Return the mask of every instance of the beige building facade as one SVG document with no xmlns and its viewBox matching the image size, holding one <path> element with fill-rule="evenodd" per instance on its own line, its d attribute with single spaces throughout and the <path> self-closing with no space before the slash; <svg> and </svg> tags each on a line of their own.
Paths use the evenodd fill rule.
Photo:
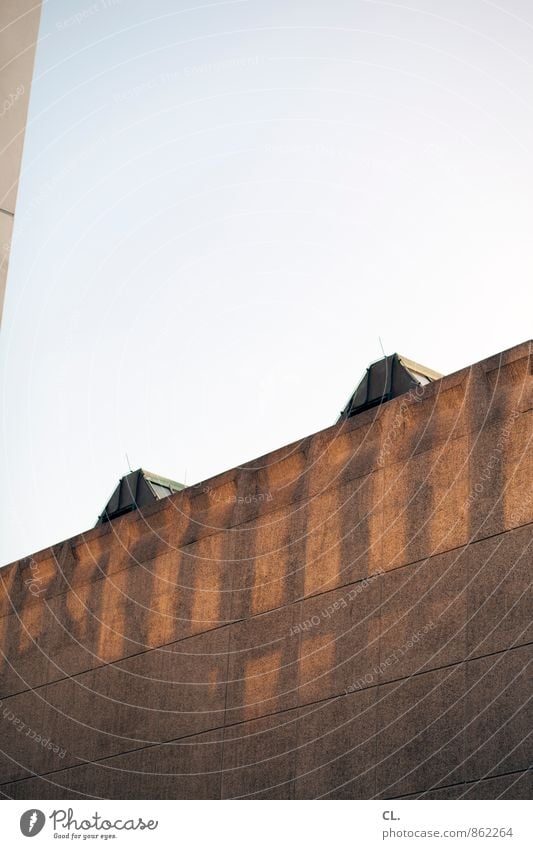
<svg viewBox="0 0 533 849">
<path fill-rule="evenodd" d="M 15 219 L 17 195 L 28 109 L 41 9 L 41 0 L 2 0 L 0 7 L 0 323 L 2 316 L 9 262 L 10 251 Z"/>
</svg>

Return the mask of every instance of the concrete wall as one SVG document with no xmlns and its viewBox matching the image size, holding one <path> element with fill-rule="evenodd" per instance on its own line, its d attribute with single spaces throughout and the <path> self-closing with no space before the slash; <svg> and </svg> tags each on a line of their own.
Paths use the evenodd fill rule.
<svg viewBox="0 0 533 849">
<path fill-rule="evenodd" d="M 12 233 L 27 114 L 40 16 L 41 0 L 3 0 L 0 4 L 0 232 L 0 318 L 1 322 Z"/>
<path fill-rule="evenodd" d="M 528 342 L 425 387 L 420 396 L 404 396 L 170 498 L 1 569 L 0 641 L 2 660 L 0 792 L 7 798 L 126 797 L 177 798 L 486 798 L 531 796 L 529 727 L 526 716 L 533 625 L 526 592 L 531 580 L 532 498 L 532 347 Z"/>
</svg>

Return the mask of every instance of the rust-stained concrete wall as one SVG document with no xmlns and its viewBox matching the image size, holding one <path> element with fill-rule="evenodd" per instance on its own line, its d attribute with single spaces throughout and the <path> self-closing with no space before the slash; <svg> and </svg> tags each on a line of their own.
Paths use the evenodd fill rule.
<svg viewBox="0 0 533 849">
<path fill-rule="evenodd" d="M 132 514 L 1 569 L 0 792 L 7 798 L 123 797 L 154 798 L 395 798 L 518 798 L 531 796 L 527 709 L 532 632 L 530 603 L 532 520 L 532 376 L 530 343 L 525 343 L 391 402 L 164 500 L 141 514 Z"/>
</svg>

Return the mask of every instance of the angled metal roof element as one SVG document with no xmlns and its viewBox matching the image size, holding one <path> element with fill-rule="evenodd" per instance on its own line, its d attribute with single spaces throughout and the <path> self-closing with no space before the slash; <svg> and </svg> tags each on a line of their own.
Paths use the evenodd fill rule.
<svg viewBox="0 0 533 849">
<path fill-rule="evenodd" d="M 119 483 L 98 519 L 96 526 L 103 524 L 138 508 L 147 506 L 184 488 L 184 484 L 156 475 L 141 468 L 132 472 L 120 479 Z"/>
<path fill-rule="evenodd" d="M 397 397 L 416 387 L 427 384 L 442 377 L 438 372 L 416 363 L 396 353 L 379 360 L 369 366 L 365 374 L 340 415 L 338 422 Z"/>
</svg>

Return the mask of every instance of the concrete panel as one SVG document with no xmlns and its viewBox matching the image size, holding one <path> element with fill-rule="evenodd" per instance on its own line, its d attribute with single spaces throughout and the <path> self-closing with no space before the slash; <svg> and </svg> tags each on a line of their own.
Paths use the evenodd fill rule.
<svg viewBox="0 0 533 849">
<path fill-rule="evenodd" d="M 465 672 L 464 663 L 453 667 L 412 677 L 378 688 L 377 707 L 376 793 L 381 798 L 390 798 L 434 787 L 463 781 L 465 777 L 464 761 L 465 757 L 464 727 L 466 723 Z"/>
<path fill-rule="evenodd" d="M 485 778 L 465 784 L 461 784 L 399 798 L 434 800 L 465 800 L 474 799 L 483 800 L 512 799 L 516 800 L 525 799 L 530 801 L 533 795 L 533 773 L 530 769 L 520 772 L 493 778 Z"/>
<path fill-rule="evenodd" d="M 297 707 L 298 683 L 298 641 L 292 633 L 294 605 L 230 625 L 226 724 L 247 720 Z"/>
<path fill-rule="evenodd" d="M 470 532 L 471 539 L 484 538 L 533 521 L 533 499 L 530 492 L 530 483 L 533 476 L 533 412 L 519 413 L 515 410 L 506 417 L 484 428 L 480 433 L 473 435 L 471 440 L 470 477 L 468 497 Z"/>
<path fill-rule="evenodd" d="M 295 641 L 299 638 L 298 695 L 301 705 L 358 688 L 355 684 L 379 663 L 379 635 L 380 591 L 379 580 L 373 580 L 308 599 L 296 607 L 293 628 Z"/>
<path fill-rule="evenodd" d="M 222 742 L 222 731 L 206 733 L 162 746 L 153 746 L 96 763 L 52 773 L 42 778 L 33 778 L 1 787 L 7 798 L 20 799 L 94 798 L 121 799 L 215 799 L 220 797 Z"/>
<path fill-rule="evenodd" d="M 1 569 L 0 615 L 9 615 L 14 611 L 18 611 L 76 588 L 117 573 L 133 565 L 127 546 L 128 537 L 127 526 L 120 520 L 110 523 L 73 538 Z"/>
<path fill-rule="evenodd" d="M 167 590 L 172 584 L 172 580 L 176 584 L 177 592 L 176 604 L 172 613 L 175 618 L 174 631 L 182 631 L 184 635 L 198 634 L 227 623 L 231 620 L 234 544 L 234 535 L 228 532 L 206 537 L 180 551 L 178 561 L 175 554 L 165 556 L 161 561 L 162 575 L 168 567 L 170 574 Z M 164 629 L 153 628 L 149 638 L 156 644 L 166 642 L 171 629 Z M 164 585 L 160 582 L 153 598 L 165 599 Z"/>
<path fill-rule="evenodd" d="M 60 645 L 61 638 L 65 636 L 63 629 L 57 629 L 57 624 L 50 610 L 43 603 L 29 608 L 21 617 L 15 614 L 3 618 L 0 622 L 1 639 L 0 670 L 0 699 L 46 683 L 53 678 L 63 677 L 60 671 L 51 672 L 49 656 L 49 637 L 53 634 L 55 644 Z"/>
<path fill-rule="evenodd" d="M 93 729 L 95 703 L 91 697 L 90 681 L 87 677 L 81 682 L 71 679 L 34 691 L 28 691 L 2 701 L 2 751 L 0 757 L 0 784 L 36 773 L 41 773 L 64 768 L 66 764 L 78 763 L 80 759 L 88 759 L 96 748 L 98 736 L 105 745 L 105 734 Z"/>
<path fill-rule="evenodd" d="M 92 691 L 99 709 L 95 716 L 95 724 L 110 734 L 123 738 L 121 743 L 123 750 L 143 743 L 167 741 L 224 725 L 226 679 L 229 630 L 225 628 L 194 637 L 163 649 L 158 649 L 103 668 L 93 674 Z"/>
<path fill-rule="evenodd" d="M 228 621 L 231 604 L 231 560 L 233 536 L 219 534 L 200 541 L 184 550 L 161 556 L 144 564 L 135 563 L 126 569 L 72 588 L 45 601 L 41 596 L 32 597 L 22 607 L 20 613 L 13 614 L 0 624 L 3 635 L 4 668 L 0 696 L 79 673 L 142 651 L 218 627 Z"/>
<path fill-rule="evenodd" d="M 467 549 L 458 549 L 398 569 L 379 578 L 381 585 L 380 651 L 378 669 L 373 675 L 371 683 L 377 684 L 441 666 L 461 661 L 466 655 L 467 587 L 469 577 Z"/>
<path fill-rule="evenodd" d="M 383 502 L 383 569 L 387 570 L 422 559 L 467 543 L 468 537 L 464 521 L 468 488 L 468 439 L 461 438 L 414 456 L 408 460 L 386 467 Z"/>
<path fill-rule="evenodd" d="M 464 371 L 436 383 L 425 386 L 392 400 L 383 406 L 380 419 L 381 441 L 377 463 L 380 467 L 408 460 L 417 454 L 439 447 L 444 447 L 450 442 L 468 434 L 471 424 L 468 414 L 467 394 L 468 378 Z"/>
<path fill-rule="evenodd" d="M 298 733 L 300 728 L 305 721 L 304 712 L 291 710 L 226 728 L 224 738 L 223 776 L 222 783 L 222 798 L 287 799 L 294 798 L 294 776 Z"/>
<path fill-rule="evenodd" d="M 533 655 L 533 646 L 528 646 L 503 652 L 490 657 L 472 661 L 466 664 L 466 676 L 465 753 L 464 776 L 466 780 L 524 769 L 531 764 L 533 757 L 533 736 L 531 732 L 531 666 Z"/>
<path fill-rule="evenodd" d="M 241 527 L 236 535 L 235 554 L 237 560 L 233 594 L 233 617 L 243 617 L 253 615 L 363 578 L 380 563 L 382 530 L 380 502 L 381 490 L 381 472 L 360 478 L 315 498 L 300 502 Z"/>
<path fill-rule="evenodd" d="M 375 689 L 322 702 L 306 709 L 305 717 L 298 725 L 298 739 L 295 794 L 297 799 L 365 799 L 372 798 L 375 793 L 376 724 Z"/>
<path fill-rule="evenodd" d="M 306 484 L 305 489 L 307 497 L 315 497 L 328 489 L 337 488 L 357 478 L 362 477 L 379 468 L 379 455 L 382 439 L 382 430 L 381 426 L 382 412 L 376 410 L 369 416 L 349 419 L 312 437 L 309 447 L 308 462 L 305 472 Z"/>
<path fill-rule="evenodd" d="M 528 341 L 484 360 L 469 367 L 467 401 L 471 434 L 477 434 L 498 421 L 503 421 L 514 411 L 524 411 L 532 408 L 533 372 L 531 365 L 532 343 Z"/>
<path fill-rule="evenodd" d="M 382 521 L 382 472 L 378 471 L 371 475 L 357 478 L 319 497 L 310 500 L 304 512 L 305 556 L 304 595 L 308 596 L 358 581 L 379 569 L 381 563 L 383 526 Z"/>
<path fill-rule="evenodd" d="M 14 716 L 4 718 L 3 757 L 0 761 L 0 781 L 7 781 L 20 777 L 30 771 L 43 772 L 75 764 L 81 760 L 93 760 L 113 755 L 151 743 L 164 742 L 224 725 L 225 681 L 229 633 L 226 628 L 173 645 L 169 650 L 151 652 L 31 691 L 4 700 L 1 708 Z M 62 755 L 35 743 L 35 735 L 26 733 L 29 728 L 55 743 L 64 751 Z M 22 733 L 17 719 L 25 725 Z"/>
<path fill-rule="evenodd" d="M 305 544 L 299 529 L 301 514 L 296 505 L 292 508 L 284 508 L 242 525 L 234 531 L 235 545 L 234 554 L 235 558 L 232 599 L 232 617 L 244 618 L 289 604 L 302 595 Z"/>
<path fill-rule="evenodd" d="M 484 376 L 478 380 L 478 405 L 483 413 L 483 422 L 490 420 L 502 420 L 508 417 L 512 411 L 525 411 L 532 408 L 533 402 L 533 370 L 531 361 L 532 351 L 528 344 L 516 348 L 512 355 L 501 362 L 494 362 L 493 358 L 485 362 L 480 363 L 480 370 Z"/>
<path fill-rule="evenodd" d="M 465 567 L 469 572 L 467 630 L 467 653 L 472 656 L 493 653 L 515 645 L 533 641 L 533 622 L 531 616 L 531 569 L 533 546 L 533 525 L 528 525 L 470 546 L 464 556 Z"/>
</svg>

